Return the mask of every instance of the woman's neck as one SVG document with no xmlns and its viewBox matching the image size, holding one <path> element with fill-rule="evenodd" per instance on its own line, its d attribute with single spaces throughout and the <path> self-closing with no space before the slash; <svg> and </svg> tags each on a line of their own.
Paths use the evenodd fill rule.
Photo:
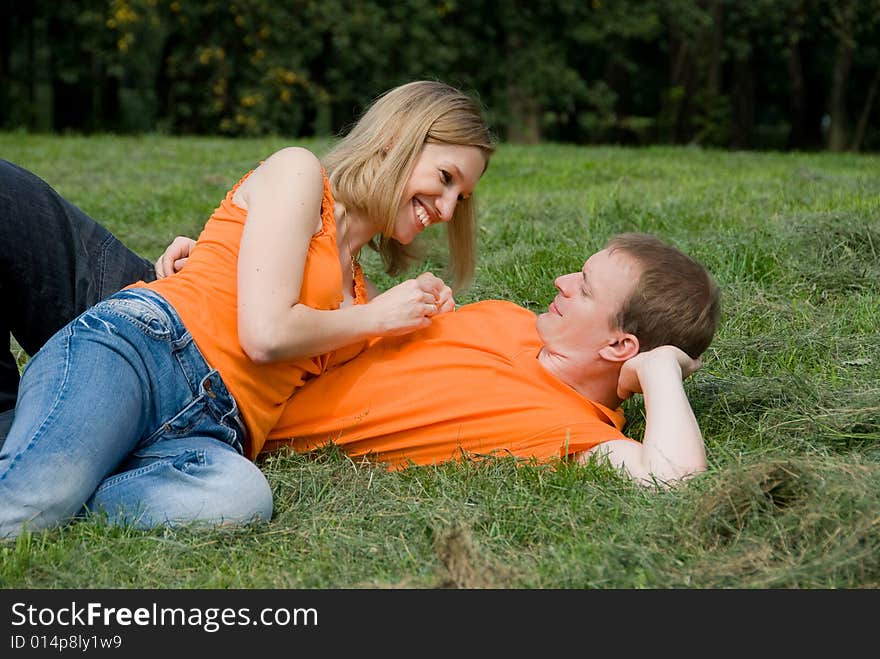
<svg viewBox="0 0 880 659">
<path fill-rule="evenodd" d="M 342 203 L 336 203 L 334 210 L 336 225 L 337 241 L 338 245 L 346 245 L 350 250 L 352 255 L 359 253 L 360 249 L 370 241 L 376 233 L 370 224 L 359 216 L 349 211 Z"/>
</svg>

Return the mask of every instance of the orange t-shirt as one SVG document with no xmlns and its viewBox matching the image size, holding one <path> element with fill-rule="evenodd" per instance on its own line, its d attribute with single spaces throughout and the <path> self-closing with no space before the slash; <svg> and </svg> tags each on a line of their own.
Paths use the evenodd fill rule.
<svg viewBox="0 0 880 659">
<path fill-rule="evenodd" d="M 248 435 L 245 442 L 245 454 L 252 459 L 260 452 L 268 432 L 275 424 L 290 397 L 309 377 L 319 375 L 331 366 L 351 358 L 363 349 L 365 341 L 318 357 L 255 365 L 243 350 L 238 339 L 237 306 L 237 266 L 240 243 L 248 212 L 232 202 L 234 193 L 251 172 L 247 173 L 229 192 L 205 225 L 184 269 L 174 275 L 146 284 L 142 281 L 132 285 L 150 288 L 163 296 L 175 308 L 208 364 L 218 370 L 226 386 L 238 404 Z M 322 227 L 310 240 L 299 299 L 299 302 L 317 309 L 338 309 L 343 300 L 341 267 L 338 258 L 333 196 L 325 174 L 321 214 Z M 366 290 L 362 272 L 358 267 L 355 279 L 355 304 L 366 303 Z"/>
<path fill-rule="evenodd" d="M 308 383 L 290 400 L 264 448 L 270 450 L 286 444 L 303 453 L 332 441 L 352 456 L 366 456 L 398 466 L 438 463 L 467 455 L 500 454 L 544 460 L 590 449 L 601 442 L 625 438 L 622 432 L 625 420 L 621 409 L 613 410 L 586 399 L 547 371 L 537 359 L 542 344 L 535 328 L 535 314 L 512 303 L 495 300 L 471 304 L 434 319 L 430 327 L 407 335 L 374 340 L 360 356 Z"/>
</svg>

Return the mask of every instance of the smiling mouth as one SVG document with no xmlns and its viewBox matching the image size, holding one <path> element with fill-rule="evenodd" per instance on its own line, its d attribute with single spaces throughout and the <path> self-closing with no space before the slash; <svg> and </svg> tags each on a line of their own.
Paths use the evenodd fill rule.
<svg viewBox="0 0 880 659">
<path fill-rule="evenodd" d="M 556 305 L 554 300 L 548 307 L 548 311 L 560 316 L 562 315 L 559 311 Z"/>
<path fill-rule="evenodd" d="M 413 202 L 415 210 L 415 214 L 417 219 L 422 226 L 426 228 L 431 224 L 431 220 L 430 216 L 422 204 L 416 199 L 414 199 Z"/>
</svg>

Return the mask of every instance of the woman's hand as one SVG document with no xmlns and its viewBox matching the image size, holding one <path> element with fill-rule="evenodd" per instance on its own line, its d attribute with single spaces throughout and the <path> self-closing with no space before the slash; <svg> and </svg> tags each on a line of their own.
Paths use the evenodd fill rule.
<svg viewBox="0 0 880 659">
<path fill-rule="evenodd" d="M 432 316 L 454 310 L 455 304 L 451 290 L 442 280 L 431 273 L 426 271 L 414 279 L 406 280 L 371 300 L 368 305 L 376 315 L 377 336 L 392 336 L 405 334 L 430 325 Z"/>
<path fill-rule="evenodd" d="M 635 393 L 643 393 L 643 385 L 648 377 L 657 372 L 678 367 L 682 381 L 698 370 L 702 364 L 701 358 L 693 359 L 677 347 L 669 345 L 657 347 L 649 351 L 640 353 L 625 362 L 619 374 L 617 393 L 620 400 L 625 400 Z"/>
<path fill-rule="evenodd" d="M 177 236 L 155 263 L 155 267 L 157 278 L 160 279 L 177 272 L 183 268 L 196 242 L 196 241 L 188 237 L 182 236 Z"/>
<path fill-rule="evenodd" d="M 435 297 L 438 310 L 437 313 L 445 313 L 455 310 L 455 302 L 451 288 L 447 285 L 446 285 L 441 281 L 442 286 L 439 293 Z"/>
</svg>

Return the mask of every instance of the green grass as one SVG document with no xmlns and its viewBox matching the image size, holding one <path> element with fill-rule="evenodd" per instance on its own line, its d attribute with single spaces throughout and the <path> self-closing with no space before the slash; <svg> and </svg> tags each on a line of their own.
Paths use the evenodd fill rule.
<svg viewBox="0 0 880 659">
<path fill-rule="evenodd" d="M 517 466 L 507 460 L 413 468 L 398 473 L 352 461 L 331 448 L 309 456 L 280 453 L 259 460 L 274 489 L 277 513 L 271 522 L 241 529 L 136 531 L 107 527 L 94 519 L 0 544 L 0 587 L 133 588 L 204 587 L 284 588 L 473 587 L 560 588 L 874 588 L 880 584 L 880 157 L 868 155 L 733 153 L 683 148 L 635 149 L 502 145 L 478 189 L 481 258 L 475 283 L 457 302 L 500 296 L 538 311 L 553 299 L 553 276 L 574 270 L 613 233 L 630 230 L 652 231 L 698 257 L 712 270 L 723 290 L 723 324 L 699 371 L 686 385 L 707 442 L 711 470 L 684 487 L 661 493 L 645 491 L 600 466 Z M 248 140 L 35 136 L 0 134 L 0 154 L 39 174 L 144 256 L 154 259 L 177 233 L 195 235 L 230 185 L 259 160 L 289 142 L 279 139 Z M 631 435 L 640 438 L 644 425 L 640 399 L 626 402 Z M 380 287 L 394 282 L 367 263 Z M 438 257 L 428 257 L 426 267 L 441 268 Z M 328 143 L 305 142 L 320 152 Z"/>
</svg>

